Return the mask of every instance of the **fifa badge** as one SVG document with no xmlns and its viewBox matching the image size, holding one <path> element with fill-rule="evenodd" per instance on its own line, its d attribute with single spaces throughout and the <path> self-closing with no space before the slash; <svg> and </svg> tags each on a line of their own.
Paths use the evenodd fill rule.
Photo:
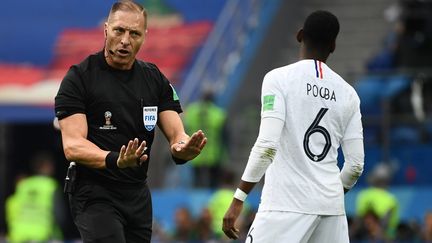
<svg viewBox="0 0 432 243">
<path fill-rule="evenodd" d="M 158 107 L 156 106 L 146 106 L 148 107 L 143 107 L 143 119 L 144 125 L 147 131 L 152 131 L 156 125 L 157 123 L 157 113 Z"/>
</svg>

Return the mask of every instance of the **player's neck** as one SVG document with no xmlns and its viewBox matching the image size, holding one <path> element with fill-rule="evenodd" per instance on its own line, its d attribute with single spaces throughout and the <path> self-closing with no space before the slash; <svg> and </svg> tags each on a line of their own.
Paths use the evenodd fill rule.
<svg viewBox="0 0 432 243">
<path fill-rule="evenodd" d="M 322 61 L 320 62 L 326 63 L 326 59 L 327 60 L 329 55 L 327 54 L 323 54 L 322 52 L 318 51 L 302 49 L 300 52 L 300 60 L 308 59 L 312 59 Z"/>
</svg>

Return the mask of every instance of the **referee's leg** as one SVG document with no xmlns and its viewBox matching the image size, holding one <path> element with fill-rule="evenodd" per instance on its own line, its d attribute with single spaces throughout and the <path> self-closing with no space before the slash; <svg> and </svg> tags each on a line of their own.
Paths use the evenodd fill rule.
<svg viewBox="0 0 432 243">
<path fill-rule="evenodd" d="M 124 232 L 123 225 L 114 211 L 112 206 L 102 203 L 95 203 L 88 206 L 84 212 L 79 213 L 75 219 L 75 223 L 81 235 L 82 239 L 84 243 L 126 243 Z"/>
<path fill-rule="evenodd" d="M 126 243 L 126 242 L 123 230 L 124 220 L 121 215 L 116 211 L 112 205 L 108 194 L 103 187 L 93 184 L 79 183 L 73 193 L 69 195 L 70 208 L 74 222 L 77 227 L 82 239 L 84 243 Z"/>
<path fill-rule="evenodd" d="M 128 223 L 125 227 L 124 231 L 126 240 L 127 243 L 151 243 L 153 217 L 152 214 L 152 204 L 150 192 L 147 185 L 137 190 L 123 190 L 124 194 L 124 198 L 127 202 L 127 204 L 122 203 L 119 208 L 124 216 L 128 219 Z"/>
</svg>

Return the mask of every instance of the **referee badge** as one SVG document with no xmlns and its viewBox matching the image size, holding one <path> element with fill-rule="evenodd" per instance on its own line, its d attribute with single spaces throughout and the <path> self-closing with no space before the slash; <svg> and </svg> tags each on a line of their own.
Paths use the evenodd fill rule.
<svg viewBox="0 0 432 243">
<path fill-rule="evenodd" d="M 144 125 L 147 131 L 152 131 L 154 128 L 157 122 L 157 113 L 158 107 L 156 106 L 146 106 L 148 107 L 143 107 L 143 119 Z"/>
</svg>

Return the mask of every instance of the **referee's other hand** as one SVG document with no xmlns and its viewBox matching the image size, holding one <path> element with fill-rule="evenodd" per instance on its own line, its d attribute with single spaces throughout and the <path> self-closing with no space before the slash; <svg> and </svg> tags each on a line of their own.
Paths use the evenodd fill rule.
<svg viewBox="0 0 432 243">
<path fill-rule="evenodd" d="M 147 149 L 145 140 L 144 142 L 143 140 L 140 145 L 139 142 L 138 138 L 133 139 L 135 140 L 130 140 L 127 145 L 128 146 L 123 145 L 120 150 L 119 156 L 117 161 L 117 165 L 119 168 L 123 168 L 140 166 L 143 162 L 147 160 L 148 156 L 147 154 L 144 154 L 146 149 Z"/>
</svg>

